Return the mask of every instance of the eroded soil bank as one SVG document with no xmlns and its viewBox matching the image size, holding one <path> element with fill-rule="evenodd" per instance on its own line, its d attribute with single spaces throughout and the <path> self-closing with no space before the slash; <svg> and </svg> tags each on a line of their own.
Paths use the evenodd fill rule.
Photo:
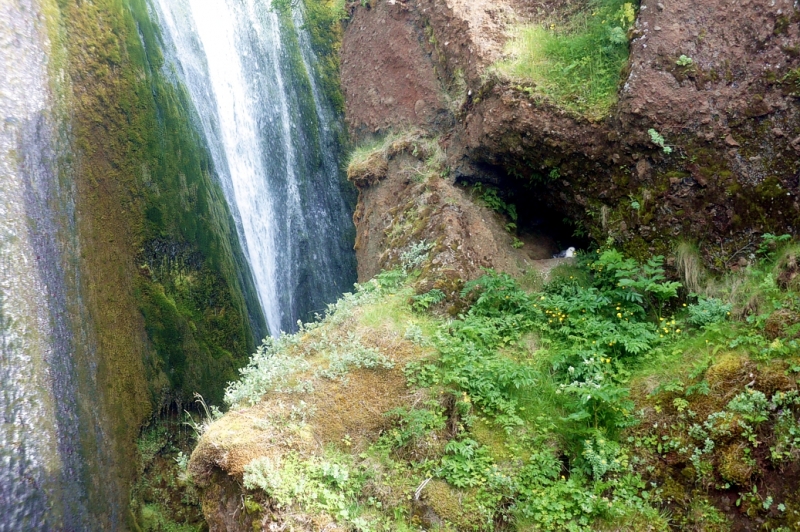
<svg viewBox="0 0 800 532">
<path fill-rule="evenodd" d="M 516 80 L 505 80 L 490 68 L 503 55 L 504 46 L 519 23 L 555 20 L 575 8 L 569 2 L 474 2 L 411 0 L 403 2 L 372 2 L 369 7 L 354 7 L 342 47 L 342 75 L 349 128 L 359 140 L 382 132 L 415 126 L 439 132 L 455 181 L 493 183 L 517 192 L 516 205 L 521 213 L 542 203 L 552 206 L 597 240 L 609 236 L 639 257 L 669 252 L 677 238 L 699 243 L 708 262 L 720 269 L 733 266 L 753 251 L 761 232 L 790 233 L 798 222 L 798 152 L 800 145 L 798 114 L 798 14 L 789 0 L 772 3 L 712 1 L 699 5 L 690 1 L 642 2 L 631 37 L 629 66 L 621 77 L 618 103 L 608 115 L 592 121 L 560 108 Z M 673 150 L 669 155 L 648 136 L 653 128 Z M 689 65 L 676 64 L 682 55 L 692 60 Z"/>
</svg>

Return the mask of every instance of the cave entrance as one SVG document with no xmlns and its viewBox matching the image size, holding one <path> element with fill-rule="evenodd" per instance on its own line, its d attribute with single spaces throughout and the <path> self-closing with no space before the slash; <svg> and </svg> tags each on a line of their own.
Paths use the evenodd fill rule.
<svg viewBox="0 0 800 532">
<path fill-rule="evenodd" d="M 532 260 L 539 260 L 552 258 L 557 253 L 572 246 L 578 250 L 587 249 L 591 243 L 591 239 L 586 236 L 580 224 L 574 221 L 568 214 L 540 196 L 515 195 L 514 199 L 518 215 L 517 228 L 517 238 L 524 244 L 523 248 Z"/>
<path fill-rule="evenodd" d="M 521 180 L 505 175 L 501 178 L 496 178 L 501 172 L 483 169 L 483 176 L 491 175 L 490 179 L 463 179 L 461 184 L 473 188 L 474 195 L 483 200 L 489 208 L 516 220 L 510 228 L 518 240 L 523 244 L 521 249 L 533 260 L 549 259 L 561 251 L 573 246 L 577 250 L 587 250 L 593 242 L 583 227 L 582 222 L 571 214 L 575 207 L 562 200 L 553 183 L 545 180 Z"/>
</svg>

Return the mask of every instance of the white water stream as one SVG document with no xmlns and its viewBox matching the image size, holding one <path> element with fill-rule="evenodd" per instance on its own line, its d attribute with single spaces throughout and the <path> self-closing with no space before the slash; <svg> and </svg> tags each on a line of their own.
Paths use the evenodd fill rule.
<svg viewBox="0 0 800 532">
<path fill-rule="evenodd" d="M 282 20 L 267 0 L 156 0 L 158 13 L 167 41 L 167 54 L 172 53 L 171 65 L 190 93 L 228 201 L 233 212 L 270 332 L 274 335 L 293 328 L 296 320 L 322 308 L 347 289 L 355 269 L 347 238 L 351 220 L 341 190 L 332 116 L 316 87 L 310 67 L 314 57 L 304 33 L 293 33 L 301 18 L 298 12 Z M 303 86 L 291 85 L 299 79 L 307 81 Z M 317 118 L 309 124 L 308 113 Z"/>
<path fill-rule="evenodd" d="M 103 526 L 89 518 L 86 462 L 82 454 L 82 442 L 89 440 L 102 441 L 94 406 L 97 402 L 92 387 L 82 397 L 78 381 L 75 358 L 90 351 L 89 328 L 80 316 L 83 306 L 76 296 L 77 274 L 72 183 L 62 178 L 61 150 L 64 145 L 48 64 L 52 55 L 43 8 L 38 0 L 1 0 L 0 5 L 0 417 L 0 531 L 41 530 L 97 530 Z M 104 492 L 111 501 L 117 487 L 109 483 Z M 104 525 L 117 522 L 112 509 Z M 103 465 L 102 451 L 92 461 Z"/>
</svg>

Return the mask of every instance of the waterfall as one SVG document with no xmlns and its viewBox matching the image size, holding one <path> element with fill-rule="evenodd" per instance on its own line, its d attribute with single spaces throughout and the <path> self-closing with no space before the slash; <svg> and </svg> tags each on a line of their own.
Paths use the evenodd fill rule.
<svg viewBox="0 0 800 532">
<path fill-rule="evenodd" d="M 113 353 L 102 337 L 115 334 L 113 322 L 101 331 L 95 318 L 107 309 L 96 308 L 86 268 L 83 228 L 93 218 L 76 207 L 93 188 L 78 192 L 83 163 L 74 138 L 75 106 L 70 67 L 81 68 L 81 53 L 67 53 L 69 31 L 80 31 L 81 25 L 64 24 L 65 16 L 54 0 L 1 0 L 0 5 L 0 416 L 0 530 L 124 530 L 128 495 L 124 482 L 130 480 L 129 441 L 120 441 L 119 429 L 126 421 L 112 404 L 120 390 L 132 398 L 130 378 L 147 377 L 114 372 L 124 364 L 110 355 L 139 356 L 132 349 Z M 274 12 L 267 0 L 151 0 L 149 16 L 159 20 L 164 58 L 156 68 L 194 103 L 192 122 L 203 136 L 234 221 L 272 335 L 293 329 L 297 321 L 323 310 L 355 281 L 355 259 L 352 247 L 350 211 L 339 165 L 341 121 L 313 77 L 316 61 L 299 10 Z M 110 131 L 124 139 L 108 162 L 118 165 L 124 151 L 140 149 L 144 139 L 128 145 L 126 132 Z M 144 47 L 158 39 L 131 22 Z M 97 95 L 75 90 L 75 101 L 107 94 L 94 85 Z M 150 186 L 147 165 L 142 166 L 144 186 Z M 128 15 L 116 14 L 108 19 L 122 23 Z M 146 85 L 155 95 L 164 85 Z M 146 341 L 144 329 L 134 343 Z M 122 65 L 135 65 L 111 54 Z"/>
<path fill-rule="evenodd" d="M 109 469 L 92 377 L 80 361 L 91 358 L 91 334 L 79 296 L 76 233 L 74 223 L 74 192 L 62 157 L 67 144 L 50 80 L 51 45 L 40 3 L 34 0 L 6 0 L 0 3 L 0 416 L 0 531 L 33 530 L 98 530 L 118 524 L 118 494 Z M 90 495 L 92 483 L 103 484 L 105 502 L 93 508 Z M 81 454 L 88 448 L 93 448 L 93 465 L 88 465 Z M 108 477 L 91 477 L 97 469 L 104 470 Z"/>
<path fill-rule="evenodd" d="M 198 113 L 195 119 L 203 131 L 247 257 L 270 332 L 274 335 L 293 329 L 297 320 L 322 310 L 354 282 L 355 268 L 350 235 L 352 223 L 342 184 L 338 158 L 341 126 L 313 77 L 314 55 L 301 25 L 302 14 L 296 6 L 293 13 L 277 12 L 268 0 L 155 0 L 155 9 L 165 34 L 166 67 L 187 89 Z"/>
</svg>

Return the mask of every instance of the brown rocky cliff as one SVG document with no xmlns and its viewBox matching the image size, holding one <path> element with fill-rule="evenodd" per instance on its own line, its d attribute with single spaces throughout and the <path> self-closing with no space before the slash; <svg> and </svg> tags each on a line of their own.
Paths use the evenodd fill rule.
<svg viewBox="0 0 800 532">
<path fill-rule="evenodd" d="M 580 224 L 597 240 L 611 236 L 636 256 L 670 251 L 677 238 L 699 242 L 709 262 L 722 269 L 752 252 L 762 232 L 791 233 L 800 221 L 798 169 L 800 134 L 797 99 L 800 95 L 798 14 L 790 0 L 737 2 L 711 1 L 700 4 L 686 0 L 643 1 L 632 40 L 629 67 L 620 82 L 619 101 L 608 117 L 593 122 L 529 95 L 518 86 L 487 73 L 487 68 L 501 56 L 512 25 L 566 10 L 563 2 L 399 0 L 372 2 L 372 7 L 356 7 L 345 34 L 342 70 L 348 124 L 355 138 L 416 125 L 443 134 L 453 178 L 459 181 L 490 181 L 512 190 L 556 169 L 561 179 L 535 184 L 534 191 L 516 199 L 521 215 L 544 203 Z M 674 149 L 669 155 L 650 141 L 648 130 L 656 129 Z M 676 64 L 682 54 L 693 59 L 690 66 Z"/>
</svg>

